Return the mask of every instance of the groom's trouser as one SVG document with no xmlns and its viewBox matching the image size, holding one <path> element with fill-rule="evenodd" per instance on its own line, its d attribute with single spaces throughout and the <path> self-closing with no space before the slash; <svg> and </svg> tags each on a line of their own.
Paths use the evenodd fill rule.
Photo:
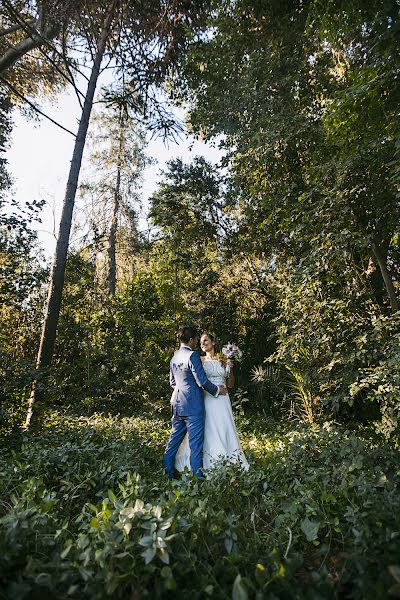
<svg viewBox="0 0 400 600">
<path fill-rule="evenodd" d="M 198 415 L 194 416 L 174 416 L 172 420 L 172 431 L 164 454 L 163 463 L 163 467 L 169 479 L 173 479 L 174 471 L 175 457 L 187 431 L 190 451 L 190 463 L 191 469 L 196 476 L 202 476 L 203 458 L 204 424 L 204 415 Z"/>
</svg>

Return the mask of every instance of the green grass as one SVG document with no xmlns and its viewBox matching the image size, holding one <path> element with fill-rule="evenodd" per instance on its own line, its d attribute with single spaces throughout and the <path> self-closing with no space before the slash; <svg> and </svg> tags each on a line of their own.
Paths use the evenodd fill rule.
<svg viewBox="0 0 400 600">
<path fill-rule="evenodd" d="M 168 482 L 161 471 L 162 454 L 169 432 L 169 421 L 161 416 L 144 414 L 128 418 L 100 415 L 81 417 L 53 412 L 48 417 L 40 434 L 3 439 L 0 463 L 0 598 L 125 598 L 209 598 L 241 600 L 247 598 L 323 599 L 336 598 L 390 598 L 399 593 L 400 549 L 400 482 L 399 452 L 366 430 L 355 434 L 330 424 L 314 430 L 301 426 L 287 426 L 258 417 L 239 419 L 241 438 L 252 468 L 246 474 L 226 464 L 201 483 L 187 473 L 179 480 Z"/>
</svg>

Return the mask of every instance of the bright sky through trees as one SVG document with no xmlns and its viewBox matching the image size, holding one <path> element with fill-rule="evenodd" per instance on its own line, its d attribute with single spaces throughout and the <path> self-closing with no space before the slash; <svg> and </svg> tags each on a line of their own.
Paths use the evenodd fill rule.
<svg viewBox="0 0 400 600">
<path fill-rule="evenodd" d="M 27 119 L 16 111 L 14 117 L 14 127 L 10 147 L 7 155 L 10 171 L 14 180 L 14 192 L 18 203 L 21 207 L 26 201 L 43 198 L 47 201 L 42 214 L 42 223 L 34 225 L 38 231 L 40 240 L 45 250 L 46 255 L 51 255 L 55 247 L 57 231 L 74 140 L 72 136 L 42 117 L 38 123 L 31 119 Z M 176 142 L 170 141 L 167 145 L 160 139 L 151 139 L 147 151 L 148 155 L 156 159 L 156 163 L 146 168 L 143 184 L 141 189 L 143 204 L 143 208 L 139 224 L 141 230 L 146 228 L 146 214 L 147 198 L 155 191 L 159 172 L 164 168 L 167 161 L 173 158 L 180 157 L 186 162 L 196 155 L 203 155 L 212 162 L 217 162 L 222 155 L 218 149 L 196 140 L 189 136 L 183 134 L 181 139 Z M 80 112 L 76 97 L 72 91 L 60 94 L 56 104 L 42 103 L 41 107 L 45 113 L 71 131 L 76 131 Z M 179 112 L 179 117 L 183 118 L 183 113 Z M 82 167 L 85 171 L 85 160 Z M 77 206 L 79 211 L 79 200 Z"/>
</svg>

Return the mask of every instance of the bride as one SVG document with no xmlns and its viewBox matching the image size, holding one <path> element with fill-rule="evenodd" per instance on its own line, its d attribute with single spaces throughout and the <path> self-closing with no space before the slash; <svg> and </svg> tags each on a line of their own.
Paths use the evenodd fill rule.
<svg viewBox="0 0 400 600">
<path fill-rule="evenodd" d="M 215 397 L 204 390 L 205 416 L 203 455 L 203 468 L 206 470 L 212 467 L 219 460 L 226 460 L 232 463 L 239 463 L 243 469 L 248 470 L 249 466 L 241 447 L 234 421 L 229 395 Z M 204 369 L 209 380 L 216 385 L 225 385 L 225 366 L 216 356 L 215 348 L 216 344 L 214 336 L 208 333 L 203 333 L 200 340 L 200 346 L 205 355 L 202 359 Z M 187 434 L 179 447 L 175 460 L 175 470 L 182 471 L 186 468 L 190 469 L 190 452 Z M 232 388 L 234 384 L 233 368 L 226 386 Z"/>
</svg>

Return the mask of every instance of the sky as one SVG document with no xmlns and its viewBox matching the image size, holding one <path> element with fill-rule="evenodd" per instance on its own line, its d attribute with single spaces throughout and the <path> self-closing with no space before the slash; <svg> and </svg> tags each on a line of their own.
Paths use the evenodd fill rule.
<svg viewBox="0 0 400 600">
<path fill-rule="evenodd" d="M 14 181 L 12 193 L 20 206 L 24 205 L 26 201 L 44 199 L 46 204 L 41 215 L 42 224 L 33 224 L 32 228 L 36 229 L 46 257 L 50 257 L 54 251 L 67 178 L 73 150 L 74 138 L 43 117 L 39 122 L 27 119 L 17 109 L 14 114 L 14 125 L 10 147 L 7 153 L 8 169 Z M 177 144 L 171 141 L 166 146 L 160 138 L 151 140 L 147 148 L 147 154 L 157 160 L 156 164 L 147 167 L 144 176 L 142 188 L 143 207 L 139 222 L 139 229 L 146 229 L 146 212 L 147 200 L 156 189 L 160 171 L 165 167 L 166 161 L 179 157 L 188 163 L 195 155 L 202 155 L 212 162 L 217 163 L 223 155 L 219 149 L 194 139 L 186 134 Z M 71 131 L 76 132 L 80 115 L 80 108 L 73 91 L 65 91 L 58 96 L 57 103 L 41 102 L 40 107 L 45 113 Z M 177 112 L 178 116 L 183 119 L 183 112 Z"/>
</svg>

